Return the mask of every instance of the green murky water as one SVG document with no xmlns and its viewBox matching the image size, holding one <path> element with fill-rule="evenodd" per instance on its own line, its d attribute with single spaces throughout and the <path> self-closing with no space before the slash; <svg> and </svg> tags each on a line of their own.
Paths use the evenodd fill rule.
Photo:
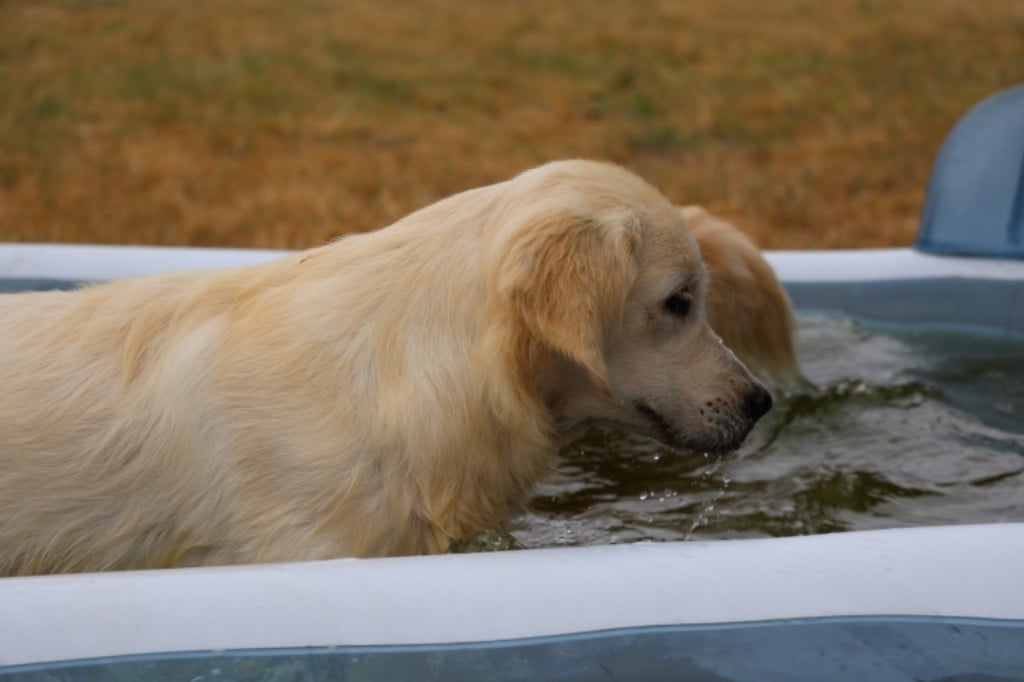
<svg viewBox="0 0 1024 682">
<path fill-rule="evenodd" d="M 795 395 L 778 397 L 773 411 L 760 422 L 740 451 L 720 458 L 672 452 L 645 439 L 615 432 L 594 430 L 564 451 L 556 474 L 538 489 L 527 511 L 509 529 L 525 546 L 578 545 L 640 541 L 779 536 L 904 526 L 1024 520 L 1024 341 L 960 332 L 870 330 L 840 317 L 800 316 L 799 348 L 802 367 L 816 387 Z"/>
</svg>

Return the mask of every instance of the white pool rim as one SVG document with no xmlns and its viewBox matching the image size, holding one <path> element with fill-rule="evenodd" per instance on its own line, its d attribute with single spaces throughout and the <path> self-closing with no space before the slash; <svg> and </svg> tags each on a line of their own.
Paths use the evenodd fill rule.
<svg viewBox="0 0 1024 682">
<path fill-rule="evenodd" d="M 22 244 L 0 244 L 0 278 L 57 278 L 78 281 L 98 281 L 150 274 L 170 270 L 192 270 L 222 267 L 234 267 L 264 262 L 291 253 L 282 250 L 140 246 L 118 246 L 26 243 Z M 1024 280 L 1024 261 L 1018 260 L 928 255 L 909 248 L 884 248 L 878 249 L 767 251 L 766 256 L 783 282 L 825 282 L 923 279 L 940 277 Z"/>
<path fill-rule="evenodd" d="M 486 642 L 661 625 L 733 623 L 846 616 L 912 615 L 1024 620 L 1024 590 L 1020 590 L 1020 566 L 1024 564 L 1024 523 L 1010 523 L 852 532 L 802 537 L 725 541 L 654 543 L 384 559 L 343 559 L 313 562 L 0 579 L 0 666 L 160 652 L 331 646 L 374 646 Z"/>
</svg>

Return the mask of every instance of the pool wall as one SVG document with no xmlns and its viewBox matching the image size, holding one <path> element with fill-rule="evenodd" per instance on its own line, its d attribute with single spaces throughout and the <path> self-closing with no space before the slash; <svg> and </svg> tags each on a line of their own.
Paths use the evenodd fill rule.
<svg viewBox="0 0 1024 682">
<path fill-rule="evenodd" d="M 675 679 L 677 675 L 699 680 L 856 679 L 1023 679 L 1024 670 L 1024 593 L 1019 576 L 1024 560 L 1024 523 L 884 530 L 779 539 L 622 545 L 478 554 L 0 579 L 0 678 L 30 680 L 201 676 L 273 659 L 315 680 L 323 671 L 339 670 L 356 679 L 479 679 L 481 670 L 498 671 L 504 679 Z M 909 249 L 767 253 L 798 308 L 839 312 L 883 324 L 968 327 L 1013 336 L 1024 335 L 1024 262 L 923 255 Z M 245 265 L 281 256 L 275 251 L 0 244 L 0 291 L 59 288 L 162 271 Z"/>
<path fill-rule="evenodd" d="M 834 311 L 873 321 L 923 325 L 968 327 L 1024 336 L 1024 261 L 929 255 L 908 248 L 819 251 L 777 251 L 765 253 L 798 308 Z M 270 260 L 288 253 L 274 250 L 32 244 L 0 244 L 0 292 L 74 287 L 83 282 L 97 282 L 165 271 L 244 266 Z"/>
<path fill-rule="evenodd" d="M 155 665 L 147 654 L 178 652 L 158 659 L 184 665 L 230 665 L 230 659 L 302 654 L 333 665 L 445 671 L 455 676 L 423 679 L 470 679 L 480 665 L 547 673 L 538 679 L 592 679 L 568 674 L 633 667 L 633 671 L 688 668 L 717 676 L 697 679 L 758 679 L 755 671 L 800 671 L 811 679 L 823 671 L 848 671 L 852 680 L 869 664 L 881 672 L 874 679 L 936 679 L 944 675 L 1020 673 L 1024 638 L 1024 597 L 1019 587 L 1019 567 L 1024 561 L 1024 523 L 903 529 L 759 540 L 642 544 L 389 559 L 347 559 L 301 563 L 0 579 L 0 675 L 30 675 L 58 667 L 88 669 L 112 665 Z"/>
</svg>

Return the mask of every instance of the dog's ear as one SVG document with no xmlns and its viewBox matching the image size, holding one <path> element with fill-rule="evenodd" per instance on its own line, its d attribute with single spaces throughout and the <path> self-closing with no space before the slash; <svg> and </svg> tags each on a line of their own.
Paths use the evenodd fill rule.
<svg viewBox="0 0 1024 682">
<path fill-rule="evenodd" d="M 518 321 L 535 340 L 580 364 L 598 389 L 610 394 L 603 345 L 605 331 L 620 320 L 626 295 L 636 276 L 639 245 L 640 217 L 635 214 L 616 216 L 602 220 L 584 213 L 553 210 L 524 216 L 521 224 L 511 229 L 500 268 L 498 286 L 499 294 L 511 308 Z"/>
</svg>

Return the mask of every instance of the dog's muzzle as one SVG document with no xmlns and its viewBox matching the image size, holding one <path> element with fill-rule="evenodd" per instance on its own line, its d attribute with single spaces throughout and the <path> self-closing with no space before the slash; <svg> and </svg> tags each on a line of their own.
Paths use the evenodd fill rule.
<svg viewBox="0 0 1024 682">
<path fill-rule="evenodd" d="M 715 454 L 733 451 L 739 448 L 758 420 L 771 409 L 773 402 L 771 394 L 762 386 L 754 385 L 742 396 L 735 412 L 725 409 L 725 401 L 721 399 L 708 403 L 701 413 L 704 420 L 703 428 L 691 431 L 681 429 L 645 401 L 639 400 L 634 403 L 635 409 L 646 417 L 659 441 L 673 448 L 695 452 L 703 452 Z"/>
</svg>

